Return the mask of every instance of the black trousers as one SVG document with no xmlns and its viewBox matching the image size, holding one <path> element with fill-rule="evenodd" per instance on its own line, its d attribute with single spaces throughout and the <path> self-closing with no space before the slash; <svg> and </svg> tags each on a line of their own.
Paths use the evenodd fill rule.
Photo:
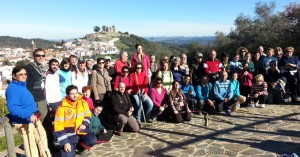
<svg viewBox="0 0 300 157">
<path fill-rule="evenodd" d="M 266 104 L 268 97 L 268 95 L 266 95 L 262 94 L 264 95 L 259 95 L 258 98 L 252 98 L 255 102 L 259 100 L 259 104 Z"/>
<path fill-rule="evenodd" d="M 295 82 L 296 76 L 294 75 L 292 75 L 288 72 L 284 73 L 283 72 L 283 76 L 287 78 L 287 82 L 286 87 L 285 89 L 290 91 L 291 93 L 291 97 L 292 101 L 297 101 L 297 97 L 296 86 L 297 88 L 296 84 L 296 80 Z"/>
<path fill-rule="evenodd" d="M 216 100 L 215 103 L 217 113 L 218 112 L 222 112 L 224 110 L 229 110 L 231 105 L 235 103 L 236 102 L 238 101 L 233 97 L 234 98 L 232 98 L 227 102 L 225 103 L 221 103 L 225 101 L 220 100 Z"/>
</svg>

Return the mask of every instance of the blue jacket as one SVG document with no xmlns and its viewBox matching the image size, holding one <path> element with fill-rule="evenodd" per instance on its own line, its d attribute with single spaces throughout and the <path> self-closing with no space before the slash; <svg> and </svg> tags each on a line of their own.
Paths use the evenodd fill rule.
<svg viewBox="0 0 300 157">
<path fill-rule="evenodd" d="M 209 99 L 213 100 L 213 95 L 211 95 L 212 88 L 212 84 L 210 82 L 208 85 L 204 85 L 201 83 L 202 84 L 198 84 L 196 88 L 196 92 L 198 100 L 202 100 L 207 101 Z"/>
<path fill-rule="evenodd" d="M 66 89 L 68 86 L 72 84 L 72 73 L 71 71 L 67 71 L 57 70 L 59 71 L 55 72 L 59 74 L 59 78 L 61 93 L 63 98 L 66 97 Z M 80 90 L 79 92 L 81 92 Z"/>
<path fill-rule="evenodd" d="M 232 73 L 239 72 L 242 68 L 242 63 L 238 61 L 234 60 L 232 61 L 230 61 L 230 73 Z"/>
<path fill-rule="evenodd" d="M 191 95 L 188 94 L 189 89 L 190 90 L 194 91 L 193 92 L 193 97 L 197 96 L 196 95 L 196 93 L 192 84 L 189 83 L 187 86 L 185 82 L 183 82 L 181 86 L 181 88 L 184 94 L 187 98 Z"/>
<path fill-rule="evenodd" d="M 7 102 L 7 106 L 10 113 L 9 116 L 10 120 L 12 124 L 26 124 L 30 123 L 30 118 L 36 111 L 37 113 L 37 106 L 33 96 L 27 88 L 26 84 L 28 83 L 24 82 L 18 82 L 13 80 L 9 85 L 6 90 L 6 94 L 5 92 Z"/>
<path fill-rule="evenodd" d="M 238 80 L 235 80 L 235 81 L 231 79 L 230 81 L 233 94 L 234 95 L 240 96 L 240 84 Z"/>
<path fill-rule="evenodd" d="M 231 86 L 231 84 L 229 80 L 224 81 L 224 82 L 220 79 L 215 82 L 214 91 L 215 95 L 215 99 L 223 101 L 225 97 L 226 98 L 231 99 L 233 96 L 233 92 Z"/>
</svg>

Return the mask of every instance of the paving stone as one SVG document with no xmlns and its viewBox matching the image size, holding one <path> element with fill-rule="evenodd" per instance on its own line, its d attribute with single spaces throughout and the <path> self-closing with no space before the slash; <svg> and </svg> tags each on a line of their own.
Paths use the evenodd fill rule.
<svg viewBox="0 0 300 157">
<path fill-rule="evenodd" d="M 154 150 L 150 147 L 136 147 L 134 151 L 132 156 L 135 157 L 139 157 L 144 156 L 142 157 L 152 156 L 150 155 L 146 154 L 153 151 Z"/>
<path fill-rule="evenodd" d="M 260 155 L 264 153 L 260 150 L 254 149 L 255 148 L 250 148 L 246 150 L 240 153 L 244 155 L 249 155 L 253 156 L 256 155 Z"/>
<path fill-rule="evenodd" d="M 209 146 L 207 149 L 207 153 L 210 154 L 224 154 L 225 152 L 225 150 L 221 148 L 213 146 Z"/>
<path fill-rule="evenodd" d="M 225 148 L 234 152 L 239 152 L 244 150 L 250 147 L 249 146 L 249 145 L 240 144 L 232 143 L 225 143 L 227 144 L 223 144 L 223 145 Z"/>
<path fill-rule="evenodd" d="M 206 155 L 206 154 L 205 150 L 200 150 L 196 151 L 193 155 L 194 156 L 202 156 Z"/>
</svg>

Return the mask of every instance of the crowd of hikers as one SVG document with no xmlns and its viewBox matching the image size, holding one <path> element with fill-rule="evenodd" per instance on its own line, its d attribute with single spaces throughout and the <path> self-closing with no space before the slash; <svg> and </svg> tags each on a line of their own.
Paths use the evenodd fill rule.
<svg viewBox="0 0 300 157">
<path fill-rule="evenodd" d="M 219 53 L 220 61 L 217 57 L 217 52 L 213 49 L 209 54 L 209 58 L 203 60 L 203 53 L 196 53 L 191 64 L 187 63 L 188 59 L 186 53 L 179 56 L 165 56 L 157 63 L 154 55 L 149 56 L 143 52 L 142 45 L 136 44 L 136 52 L 129 61 L 128 52 L 122 51 L 118 59 L 112 67 L 110 57 L 98 58 L 95 64 L 90 60 L 83 60 L 72 54 L 69 58 L 63 58 L 60 62 L 54 58 L 49 60 L 48 66 L 43 64 L 45 60 L 45 52 L 42 48 L 34 50 L 33 55 L 34 62 L 24 66 L 15 66 L 12 71 L 12 80 L 6 89 L 6 97 L 10 120 L 13 126 L 22 134 L 25 153 L 27 157 L 50 156 L 55 144 L 60 151 L 62 157 L 75 156 L 75 153 L 84 154 L 93 146 L 108 141 L 114 134 L 120 136 L 123 131 L 138 132 L 144 124 L 162 121 L 179 123 L 192 120 L 192 114 L 203 114 L 205 119 L 204 125 L 208 125 L 207 116 L 224 111 L 227 116 L 232 116 L 233 112 L 244 106 L 262 108 L 269 104 L 284 103 L 290 97 L 292 103 L 297 103 L 296 85 L 299 74 L 297 70 L 300 66 L 297 57 L 293 55 L 294 47 L 287 47 L 284 52 L 280 47 L 274 48 L 268 48 L 265 52 L 263 47 L 259 46 L 257 52 L 251 53 L 244 47 L 238 48 L 235 55 L 230 57 L 228 53 Z"/>
</svg>

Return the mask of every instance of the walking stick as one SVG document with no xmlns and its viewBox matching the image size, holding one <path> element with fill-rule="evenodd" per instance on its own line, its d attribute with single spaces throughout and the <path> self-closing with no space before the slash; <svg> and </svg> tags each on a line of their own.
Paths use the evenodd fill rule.
<svg viewBox="0 0 300 157">
<path fill-rule="evenodd" d="M 41 141 L 41 144 L 44 150 L 47 157 L 48 157 L 48 153 L 47 153 L 43 140 L 42 142 L 42 138 L 38 128 L 38 126 L 35 122 L 34 125 L 38 133 L 40 141 Z"/>
<path fill-rule="evenodd" d="M 145 127 L 147 127 L 147 124 L 144 111 L 142 100 L 142 96 L 144 95 L 139 94 L 139 98 L 141 107 L 144 120 Z"/>
</svg>

